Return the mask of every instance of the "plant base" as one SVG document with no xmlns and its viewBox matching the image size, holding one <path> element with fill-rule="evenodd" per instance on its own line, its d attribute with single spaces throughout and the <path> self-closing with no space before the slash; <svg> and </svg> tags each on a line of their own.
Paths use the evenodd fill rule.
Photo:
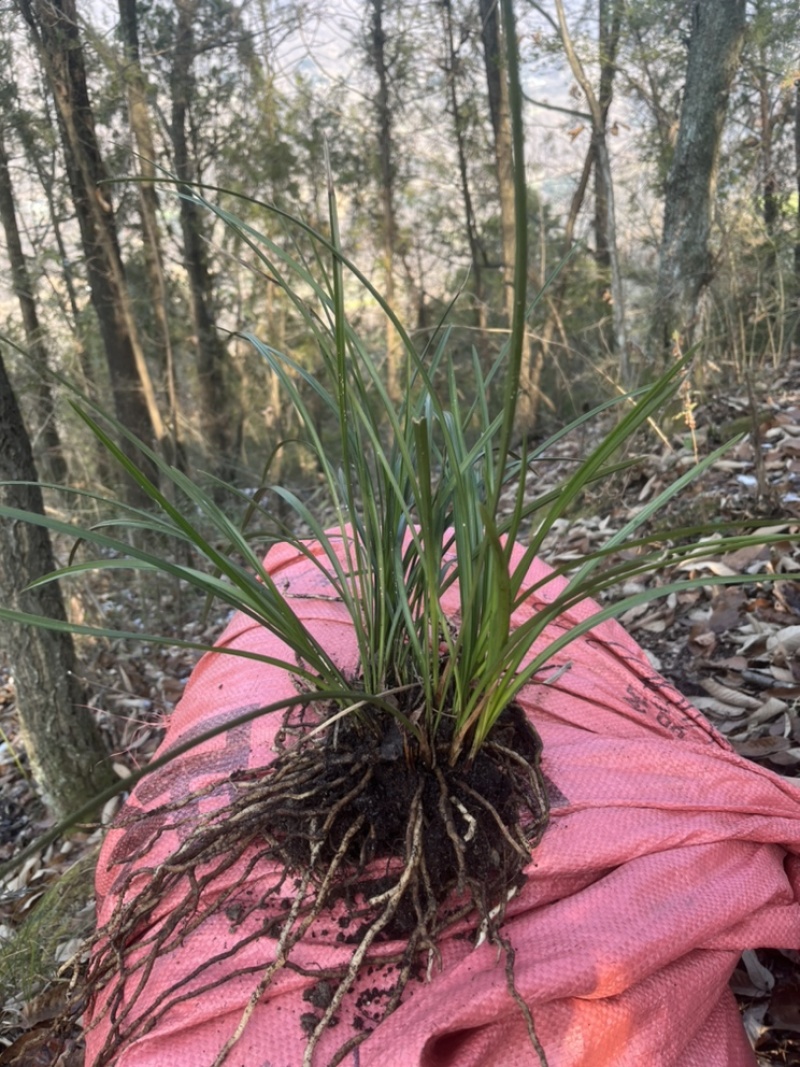
<svg viewBox="0 0 800 1067">
<path fill-rule="evenodd" d="M 513 952 L 500 933 L 506 905 L 523 884 L 525 867 L 548 822 L 548 802 L 540 768 L 541 740 L 521 711 L 513 706 L 505 711 L 476 757 L 449 766 L 447 731 L 425 761 L 416 742 L 387 712 L 333 719 L 333 708 L 288 713 L 279 735 L 282 752 L 268 768 L 237 773 L 216 788 L 235 796 L 187 831 L 179 820 L 184 802 L 148 814 L 144 823 L 181 827 L 183 841 L 168 861 L 155 868 L 144 888 L 140 871 L 127 875 L 113 919 L 100 931 L 87 977 L 91 997 L 104 993 L 103 1014 L 114 1020 L 96 1067 L 113 1062 L 121 1049 L 154 1025 L 184 993 L 183 981 L 142 1019 L 133 1009 L 137 987 L 142 989 L 154 960 L 178 949 L 187 935 L 210 916 L 223 910 L 232 927 L 250 931 L 239 944 L 251 943 L 253 913 L 263 916 L 258 932 L 276 940 L 274 959 L 265 968 L 236 1029 L 214 1063 L 223 1065 L 276 974 L 283 968 L 301 970 L 291 953 L 321 916 L 337 912 L 340 940 L 353 948 L 347 965 L 334 973 L 313 972 L 318 981 L 306 994 L 310 1009 L 300 1017 L 306 1043 L 303 1065 L 311 1065 L 319 1038 L 338 1021 L 338 1012 L 375 947 L 389 941 L 402 943 L 394 956 L 381 951 L 380 963 L 395 962 L 397 978 L 378 1018 L 356 1018 L 357 1028 L 329 1062 L 333 1067 L 399 1004 L 410 980 L 430 974 L 438 961 L 437 941 L 447 928 L 467 920 L 477 932 L 476 944 L 487 940 L 505 949 L 508 988 L 523 1012 L 540 1062 L 545 1062 L 529 1012 L 513 986 Z M 256 901 L 243 892 L 257 865 L 266 859 L 277 865 L 281 875 Z M 159 910 L 166 898 L 170 900 L 168 916 Z M 227 955 L 235 962 L 236 946 Z"/>
</svg>

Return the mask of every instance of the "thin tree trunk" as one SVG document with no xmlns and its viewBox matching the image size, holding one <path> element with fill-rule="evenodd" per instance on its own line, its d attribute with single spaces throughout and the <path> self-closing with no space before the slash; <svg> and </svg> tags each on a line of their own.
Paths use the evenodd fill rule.
<svg viewBox="0 0 800 1067">
<path fill-rule="evenodd" d="M 478 0 L 478 4 L 490 116 L 493 134 L 495 170 L 500 211 L 504 322 L 510 329 L 515 301 L 513 273 L 516 247 L 516 221 L 512 135 L 505 53 L 497 0 Z M 533 432 L 541 396 L 539 386 L 545 349 L 534 344 L 526 327 L 516 415 L 517 429 L 525 435 Z M 541 281 L 533 278 L 534 286 Z M 525 213 L 527 226 L 527 203 Z"/>
<path fill-rule="evenodd" d="M 57 818 L 71 812 L 111 783 L 114 777 L 100 731 L 94 721 L 78 678 L 71 635 L 4 621 L 3 630 L 4 644 L 13 670 L 22 737 L 38 790 Z M 57 583 L 51 583 L 31 589 L 28 583 L 56 569 L 47 530 L 29 523 L 2 519 L 0 523 L 0 596 L 3 604 L 16 610 L 62 621 L 66 618 Z M 0 500 L 4 505 L 43 514 L 43 504 L 29 439 L 0 356 Z M 9 485 L 9 481 L 34 483 Z"/>
<path fill-rule="evenodd" d="M 199 0 L 176 0 L 178 18 L 172 59 L 171 80 L 172 105 L 170 134 L 172 142 L 174 173 L 186 186 L 181 187 L 180 211 L 183 240 L 184 264 L 188 278 L 192 316 L 198 355 L 198 378 L 203 425 L 217 470 L 223 478 L 232 476 L 238 456 L 241 420 L 232 379 L 233 375 L 226 349 L 216 328 L 213 283 L 199 208 L 192 198 L 191 183 L 197 179 L 190 155 L 187 130 L 194 91 L 193 65 L 195 58 L 194 24 Z"/>
<path fill-rule="evenodd" d="M 67 468 L 55 418 L 55 408 L 47 375 L 49 359 L 45 338 L 39 322 L 37 307 L 18 228 L 9 164 L 2 125 L 0 125 L 0 219 L 5 233 L 8 256 L 14 288 L 19 304 L 29 353 L 37 378 L 34 393 L 38 437 L 41 442 L 41 457 L 47 480 L 63 485 L 67 482 Z"/>
<path fill-rule="evenodd" d="M 380 193 L 382 217 L 382 253 L 384 272 L 384 296 L 388 304 L 394 308 L 395 292 L 395 269 L 394 260 L 398 231 L 395 207 L 395 167 L 393 153 L 393 120 L 390 97 L 389 64 L 386 50 L 387 36 L 384 27 L 384 0 L 371 0 L 371 16 L 369 46 L 370 61 L 378 80 L 378 88 L 375 104 L 375 110 L 380 178 Z M 396 402 L 400 399 L 399 339 L 391 321 L 386 321 L 386 340 L 387 390 L 391 399 Z"/>
<path fill-rule="evenodd" d="M 118 5 L 125 58 L 124 78 L 127 91 L 129 121 L 137 152 L 139 173 L 142 179 L 138 185 L 146 278 L 155 321 L 156 345 L 169 403 L 170 443 L 170 461 L 175 462 L 179 454 L 178 417 L 173 352 L 169 324 L 168 305 L 158 219 L 158 200 L 155 183 L 156 176 L 155 151 L 147 99 L 147 88 L 141 64 L 136 0 L 118 0 Z"/>
<path fill-rule="evenodd" d="M 701 295 L 711 281 L 712 271 L 709 241 L 720 148 L 731 85 L 739 63 L 745 28 L 745 0 L 695 0 L 686 77 L 675 154 L 667 180 L 658 292 L 655 343 L 663 359 L 667 356 L 675 338 L 681 346 L 691 345 L 696 328 Z"/>
<path fill-rule="evenodd" d="M 464 122 L 457 89 L 458 57 L 455 45 L 451 0 L 442 0 L 442 12 L 446 45 L 445 70 L 449 105 L 453 121 L 453 128 L 455 136 L 466 232 L 470 253 L 472 276 L 472 286 L 475 304 L 475 325 L 484 339 L 487 325 L 485 296 L 483 281 L 483 270 L 486 263 L 486 255 L 478 235 L 468 173 L 468 153 L 465 137 Z"/>
<path fill-rule="evenodd" d="M 70 187 L 81 230 L 92 303 L 98 318 L 119 420 L 148 444 L 163 438 L 163 427 L 150 377 L 130 309 L 114 215 L 90 105 L 74 0 L 16 0 L 37 44 L 56 103 Z M 124 441 L 123 447 L 151 478 L 157 479 L 157 469 Z M 142 493 L 131 480 L 125 488 L 130 499 L 143 503 Z"/>
<path fill-rule="evenodd" d="M 599 27 L 598 40 L 600 71 L 598 101 L 600 108 L 603 138 L 607 137 L 607 119 L 613 96 L 613 84 L 616 71 L 616 60 L 622 24 L 623 0 L 599 0 Z M 595 257 L 601 276 L 601 285 L 606 288 L 611 268 L 608 229 L 608 194 L 602 167 L 595 166 Z M 596 134 L 593 133 L 592 142 L 597 157 Z"/>
<path fill-rule="evenodd" d="M 597 169 L 601 172 L 601 178 L 605 191 L 606 215 L 606 235 L 610 264 L 614 348 L 619 362 L 620 376 L 623 382 L 627 382 L 630 375 L 626 317 L 623 284 L 617 244 L 617 240 L 613 181 L 607 144 L 604 116 L 600 102 L 575 50 L 566 21 L 563 0 L 555 0 L 559 34 L 573 75 L 583 91 L 592 119 L 593 144 Z"/>
<path fill-rule="evenodd" d="M 84 392 L 91 393 L 97 384 L 98 372 L 93 355 L 86 346 L 81 326 L 82 314 L 77 288 L 76 273 L 74 265 L 75 257 L 68 253 L 63 231 L 65 211 L 59 193 L 63 187 L 63 172 L 59 169 L 58 118 L 53 113 L 49 82 L 44 70 L 37 70 L 37 86 L 42 102 L 44 120 L 49 128 L 53 130 L 54 138 L 43 145 L 41 136 L 23 111 L 15 114 L 15 132 L 36 175 L 47 205 L 49 221 L 58 255 L 54 279 L 46 266 L 43 271 L 66 325 L 71 334 L 82 377 L 79 384 Z M 86 450 L 81 452 L 81 464 L 86 470 L 87 456 L 91 476 L 79 475 L 78 470 L 71 472 L 75 477 L 82 476 L 85 483 L 91 479 L 101 486 L 111 486 L 114 482 L 111 456 L 98 439 L 92 437 Z"/>
<path fill-rule="evenodd" d="M 58 290 L 55 294 L 70 329 L 76 337 L 80 312 L 74 274 L 62 232 L 62 217 L 54 191 L 56 184 L 56 159 L 57 151 L 55 144 L 50 153 L 52 166 L 48 169 L 43 165 L 42 150 L 37 134 L 24 115 L 18 113 L 14 129 L 35 172 L 48 205 L 49 218 L 58 253 L 59 277 L 64 282 L 70 314 L 66 314 L 63 298 Z M 38 86 L 42 100 L 44 117 L 50 129 L 55 129 L 58 120 L 52 114 L 47 78 L 43 74 Z"/>
<path fill-rule="evenodd" d="M 503 308 L 506 325 L 510 325 L 514 302 L 513 269 L 516 242 L 515 227 L 512 137 L 504 54 L 498 10 L 497 0 L 478 0 L 479 12 L 490 116 L 493 133 L 495 171 L 497 181 L 501 223 L 501 243 L 503 290 Z"/>
<path fill-rule="evenodd" d="M 595 159 L 594 143 L 592 144 L 585 158 L 581 176 L 571 199 L 570 208 L 564 230 L 563 249 L 563 256 L 568 255 L 572 248 L 574 241 L 574 231 L 585 197 Z M 563 268 L 559 276 L 559 280 L 566 275 L 566 268 Z"/>
<path fill-rule="evenodd" d="M 794 152 L 795 175 L 797 192 L 797 206 L 795 220 L 794 267 L 797 313 L 798 317 L 795 329 L 795 338 L 800 342 L 800 78 L 795 81 Z"/>
<path fill-rule="evenodd" d="M 542 392 L 540 384 L 544 367 L 554 336 L 558 332 L 562 339 L 564 349 L 567 349 L 567 336 L 559 309 L 565 297 L 571 264 L 565 262 L 545 297 L 548 313 L 540 334 L 530 355 L 528 377 L 531 398 L 529 408 L 529 433 L 535 429 L 540 405 L 542 400 L 554 411 L 552 401 Z M 594 146 L 590 145 L 584 161 L 581 177 L 571 199 L 570 207 L 564 229 L 562 257 L 568 256 L 574 243 L 574 230 L 586 195 L 594 161 Z"/>
<path fill-rule="evenodd" d="M 62 230 L 63 213 L 56 199 L 55 190 L 57 178 L 56 158 L 57 148 L 52 149 L 52 167 L 48 169 L 44 166 L 34 132 L 22 115 L 18 115 L 15 131 L 36 174 L 48 208 L 48 217 L 58 255 L 57 282 L 50 279 L 48 270 L 44 272 L 72 338 L 82 377 L 80 384 L 84 392 L 90 393 L 96 384 L 97 375 L 90 352 L 84 342 L 80 325 L 81 315 L 74 271 Z M 106 486 L 113 484 L 111 457 L 99 440 L 93 438 L 88 445 L 93 478 L 98 484 Z M 41 83 L 47 121 L 56 126 L 48 103 L 46 85 Z"/>
<path fill-rule="evenodd" d="M 759 77 L 760 150 L 762 174 L 763 218 L 766 235 L 770 243 L 767 257 L 766 270 L 769 277 L 773 276 L 776 267 L 775 232 L 779 214 L 779 207 L 777 193 L 777 181 L 774 167 L 773 148 L 773 123 L 771 113 L 769 91 L 767 80 L 766 68 L 761 66 Z"/>
</svg>

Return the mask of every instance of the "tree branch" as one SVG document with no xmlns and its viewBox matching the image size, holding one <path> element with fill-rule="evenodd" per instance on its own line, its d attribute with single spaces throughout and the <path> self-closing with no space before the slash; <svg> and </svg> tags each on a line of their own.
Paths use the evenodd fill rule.
<svg viewBox="0 0 800 1067">
<path fill-rule="evenodd" d="M 537 107 L 561 113 L 590 122 L 593 120 L 591 114 L 537 100 L 523 92 L 524 99 L 529 103 Z"/>
</svg>

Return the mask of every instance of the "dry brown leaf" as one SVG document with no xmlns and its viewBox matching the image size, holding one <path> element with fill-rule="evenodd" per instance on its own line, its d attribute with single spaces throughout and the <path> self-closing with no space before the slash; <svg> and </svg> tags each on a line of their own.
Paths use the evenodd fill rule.
<svg viewBox="0 0 800 1067">
<path fill-rule="evenodd" d="M 651 609 L 651 605 L 647 603 L 643 603 L 635 605 L 619 616 L 619 620 L 622 625 L 627 627 L 646 614 Z"/>
<path fill-rule="evenodd" d="M 746 709 L 727 704 L 711 696 L 707 697 L 693 696 L 691 700 L 692 705 L 705 714 L 710 712 L 718 716 L 729 718 L 742 718 L 746 713 Z M 736 723 L 737 728 L 741 726 L 741 723 Z"/>
<path fill-rule="evenodd" d="M 82 1051 L 65 1046 L 63 1038 L 52 1034 L 50 1024 L 44 1023 L 22 1034 L 7 1048 L 0 1053 L 0 1066 L 5 1067 L 56 1067 L 80 1067 L 84 1059 Z"/>
<path fill-rule="evenodd" d="M 752 462 L 746 461 L 740 461 L 728 459 L 720 459 L 715 462 L 713 469 L 729 472 L 734 472 L 746 470 L 752 467 Z"/>
<path fill-rule="evenodd" d="M 751 616 L 747 623 L 740 627 L 738 632 L 730 635 L 730 639 L 741 645 L 740 653 L 749 655 L 753 657 L 757 657 L 767 652 L 767 645 L 768 639 L 771 635 L 771 628 L 757 619 Z"/>
<path fill-rule="evenodd" d="M 724 703 L 739 708 L 756 710 L 762 706 L 762 701 L 738 690 L 734 689 L 719 682 L 712 678 L 701 679 L 701 685 L 711 696 Z"/>
<path fill-rule="evenodd" d="M 742 614 L 746 598 L 740 589 L 723 588 L 712 598 L 712 612 L 708 622 L 709 629 L 718 634 L 734 628 L 738 625 Z"/>
<path fill-rule="evenodd" d="M 769 1003 L 769 1014 L 772 1024 L 777 1028 L 800 1032 L 800 976 L 795 975 L 778 983 L 775 988 Z"/>
<path fill-rule="evenodd" d="M 774 697 L 770 697 L 756 710 L 750 713 L 748 720 L 752 726 L 758 725 L 785 712 L 788 706 L 784 701 Z"/>
<path fill-rule="evenodd" d="M 69 986 L 67 982 L 56 982 L 23 1006 L 22 1013 L 22 1020 L 26 1028 L 31 1028 L 43 1022 L 56 1018 L 61 1015 L 64 1011 L 69 999 Z"/>
<path fill-rule="evenodd" d="M 688 646 L 693 655 L 698 656 L 702 656 L 707 658 L 711 657 L 717 644 L 717 639 L 716 635 L 706 628 L 704 624 L 699 624 L 695 623 L 691 628 L 688 641 Z"/>
<path fill-rule="evenodd" d="M 749 545 L 721 557 L 724 562 L 738 573 L 742 573 L 755 562 L 765 560 L 769 558 L 769 546 L 763 545 Z"/>
<path fill-rule="evenodd" d="M 781 737 L 761 737 L 748 739 L 742 741 L 732 740 L 731 743 L 738 754 L 749 758 L 755 758 L 769 756 L 786 750 L 791 747 L 791 743 L 788 739 Z"/>
<path fill-rule="evenodd" d="M 783 691 L 780 695 L 793 699 L 800 697 L 800 686 L 792 684 L 796 681 L 793 672 L 787 668 L 771 664 L 769 670 L 774 679 L 778 682 L 787 683 L 778 687 Z"/>
<path fill-rule="evenodd" d="M 767 638 L 767 649 L 770 651 L 777 651 L 779 647 L 785 654 L 790 655 L 800 648 L 800 625 L 786 626 Z"/>
<path fill-rule="evenodd" d="M 748 666 L 748 661 L 744 656 L 734 655 L 727 657 L 722 657 L 715 660 L 709 666 L 718 669 L 741 672 Z"/>
<path fill-rule="evenodd" d="M 705 570 L 709 571 L 716 576 L 737 576 L 739 572 L 718 559 L 709 558 L 702 560 L 688 560 L 681 563 L 675 569 L 684 572 L 692 572 L 698 570 Z"/>
<path fill-rule="evenodd" d="M 790 614 L 800 615 L 800 583 L 793 581 L 781 581 L 775 581 L 773 588 L 775 596 L 779 603 L 785 607 Z M 797 570 L 797 564 L 790 559 L 791 569 Z"/>
<path fill-rule="evenodd" d="M 800 762 L 800 747 L 795 746 L 785 750 L 774 753 L 769 758 L 772 763 L 782 766 L 795 768 Z"/>
</svg>

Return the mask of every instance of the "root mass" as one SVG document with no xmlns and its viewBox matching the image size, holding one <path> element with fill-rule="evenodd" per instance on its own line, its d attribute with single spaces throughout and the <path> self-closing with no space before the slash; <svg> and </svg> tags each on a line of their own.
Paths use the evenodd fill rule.
<svg viewBox="0 0 800 1067">
<path fill-rule="evenodd" d="M 177 949 L 196 926 L 220 911 L 242 938 L 223 955 L 235 977 L 237 952 L 265 933 L 276 941 L 274 957 L 262 970 L 238 1025 L 214 1063 L 221 1066 L 243 1033 L 257 1004 L 281 968 L 300 969 L 291 952 L 325 918 L 336 941 L 352 947 L 347 966 L 327 974 L 316 973 L 300 1023 L 306 1044 L 303 1065 L 310 1067 L 321 1036 L 339 1021 L 341 1006 L 380 943 L 395 942 L 396 953 L 380 952 L 380 965 L 396 965 L 393 988 L 377 990 L 371 1011 L 362 1010 L 364 990 L 356 1000 L 352 1031 L 329 1064 L 333 1067 L 400 1003 L 411 979 L 429 977 L 438 962 L 437 941 L 448 927 L 468 919 L 477 933 L 476 944 L 488 939 L 506 951 L 508 991 L 521 1007 L 538 1060 L 545 1062 L 531 1018 L 513 986 L 513 954 L 500 933 L 506 905 L 524 881 L 524 869 L 547 824 L 548 804 L 540 767 L 541 741 L 520 709 L 508 707 L 475 758 L 448 765 L 449 739 L 445 731 L 426 761 L 415 742 L 386 711 L 339 720 L 311 735 L 320 720 L 303 711 L 288 713 L 280 734 L 282 751 L 267 769 L 237 772 L 218 787 L 234 797 L 186 829 L 192 799 L 165 806 L 145 816 L 151 842 L 167 829 L 180 829 L 181 842 L 168 861 L 152 870 L 147 884 L 135 870 L 124 877 L 115 914 L 100 932 L 86 980 L 92 997 L 104 990 L 103 1016 L 111 1018 L 109 1037 L 96 1064 L 112 1063 L 123 1047 L 152 1028 L 183 996 L 191 978 L 195 995 L 202 995 L 204 970 L 220 960 L 199 961 L 191 975 L 184 974 L 144 1017 L 134 1007 L 156 960 Z M 248 878 L 267 859 L 283 873 L 256 899 L 246 893 Z M 167 916 L 159 914 L 159 904 L 168 896 L 173 903 Z M 145 833 L 140 855 L 147 856 L 148 837 Z M 263 919 L 254 934 L 252 916 Z"/>
</svg>

